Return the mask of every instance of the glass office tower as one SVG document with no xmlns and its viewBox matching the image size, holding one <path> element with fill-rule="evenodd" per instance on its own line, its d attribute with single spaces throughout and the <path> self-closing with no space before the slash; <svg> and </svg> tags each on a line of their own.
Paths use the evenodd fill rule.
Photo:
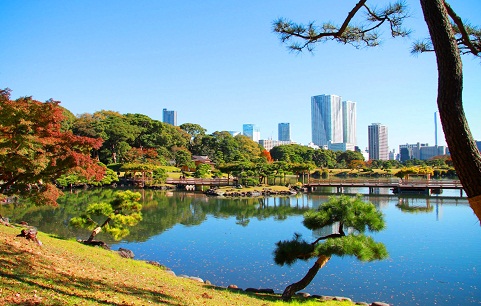
<svg viewBox="0 0 481 306">
<path fill-rule="evenodd" d="M 278 126 L 278 140 L 281 141 L 290 141 L 290 124 L 288 123 L 279 123 Z"/>
</svg>

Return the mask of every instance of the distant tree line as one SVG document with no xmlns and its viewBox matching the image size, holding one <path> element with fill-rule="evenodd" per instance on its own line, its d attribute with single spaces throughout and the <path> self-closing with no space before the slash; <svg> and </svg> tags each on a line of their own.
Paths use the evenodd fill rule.
<svg viewBox="0 0 481 306">
<path fill-rule="evenodd" d="M 174 160 L 176 166 L 188 166 L 192 159 L 192 155 L 208 156 L 217 167 L 231 163 L 239 163 L 269 161 L 276 161 L 297 164 L 311 163 L 318 168 L 352 168 L 379 168 L 386 169 L 417 165 L 440 166 L 449 165 L 449 160 L 443 157 L 427 161 L 415 160 L 408 160 L 403 163 L 393 160 L 386 161 L 374 160 L 365 162 L 361 152 L 349 151 L 342 152 L 323 149 L 315 149 L 297 144 L 283 145 L 275 147 L 268 152 L 257 143 L 243 135 L 232 136 L 228 131 L 217 131 L 211 134 L 206 134 L 207 130 L 198 124 L 186 123 L 176 127 L 141 114 L 121 114 L 117 112 L 104 110 L 89 114 L 84 114 L 76 116 L 67 111 L 66 125 L 76 135 L 103 139 L 102 147 L 93 151 L 93 155 L 105 164 L 143 162 L 165 165 Z"/>
<path fill-rule="evenodd" d="M 149 182 L 155 184 L 164 182 L 167 175 L 163 166 L 172 165 L 190 171 L 189 175 L 200 177 L 221 176 L 236 177 L 242 184 L 253 185 L 274 181 L 274 184 L 285 181 L 286 174 L 296 174 L 303 179 L 317 169 L 317 175 L 325 177 L 328 169 L 351 169 L 353 173 L 369 173 L 373 168 L 387 170 L 404 166 L 434 166 L 441 169 L 447 169 L 451 166 L 448 158 L 442 157 L 427 161 L 410 160 L 402 164 L 396 161 L 365 161 L 361 152 L 347 151 L 343 152 L 312 148 L 296 144 L 278 146 L 268 151 L 248 137 L 242 135 L 232 136 L 228 131 L 217 131 L 207 135 L 206 129 L 197 124 L 187 123 L 177 127 L 140 114 L 123 114 L 113 111 L 102 110 L 91 114 L 87 113 L 76 116 L 53 100 L 39 102 L 27 96 L 11 101 L 9 88 L 0 92 L 0 162 L 0 193 L 7 195 L 18 193 L 27 194 L 40 190 L 49 203 L 54 203 L 58 195 L 53 186 L 71 186 L 81 184 L 98 186 L 111 184 L 119 180 L 118 175 L 121 171 L 133 176 L 140 174 L 148 176 Z M 214 167 L 194 164 L 192 156 L 208 156 Z"/>
</svg>

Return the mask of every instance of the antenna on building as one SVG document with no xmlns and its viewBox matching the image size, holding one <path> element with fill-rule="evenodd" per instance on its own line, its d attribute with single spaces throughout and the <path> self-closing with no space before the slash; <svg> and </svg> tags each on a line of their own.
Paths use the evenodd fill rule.
<svg viewBox="0 0 481 306">
<path fill-rule="evenodd" d="M 437 112 L 438 111 L 434 112 L 434 118 L 435 134 L 435 144 L 436 148 L 438 146 L 438 142 L 437 135 L 438 135 L 437 128 Z"/>
</svg>

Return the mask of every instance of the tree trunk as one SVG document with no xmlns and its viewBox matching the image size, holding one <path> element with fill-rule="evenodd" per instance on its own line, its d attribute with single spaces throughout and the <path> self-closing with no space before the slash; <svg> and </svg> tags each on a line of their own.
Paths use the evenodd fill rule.
<svg viewBox="0 0 481 306">
<path fill-rule="evenodd" d="M 330 257 L 321 255 L 314 264 L 309 270 L 308 272 L 301 280 L 286 287 L 282 295 L 282 300 L 290 300 L 293 295 L 297 292 L 307 287 L 311 282 L 316 275 L 319 270 L 329 261 Z"/>
<path fill-rule="evenodd" d="M 463 77 L 461 56 L 451 27 L 447 11 L 444 5 L 444 0 L 420 0 L 425 20 L 428 27 L 436 56 L 438 69 L 438 93 L 437 102 L 442 125 L 454 167 L 468 197 L 470 205 L 481 222 L 481 156 L 470 131 L 465 115 L 462 103 Z"/>
<path fill-rule="evenodd" d="M 91 243 L 97 234 L 101 232 L 103 227 L 107 225 L 111 219 L 112 218 L 107 218 L 105 222 L 101 225 L 95 228 L 92 232 L 90 236 L 86 242 L 89 243 Z"/>
</svg>

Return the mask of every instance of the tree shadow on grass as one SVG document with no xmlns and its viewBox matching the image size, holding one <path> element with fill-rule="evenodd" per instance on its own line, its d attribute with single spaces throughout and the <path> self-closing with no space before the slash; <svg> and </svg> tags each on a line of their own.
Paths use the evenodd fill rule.
<svg viewBox="0 0 481 306">
<path fill-rule="evenodd" d="M 9 288 L 9 290 L 14 292 L 21 291 L 21 295 L 27 295 L 31 292 L 44 292 L 44 296 L 50 295 L 46 292 L 55 292 L 49 296 L 50 302 L 63 304 L 69 297 L 91 303 L 109 305 L 121 305 L 132 304 L 132 302 L 120 301 L 123 297 L 119 296 L 118 302 L 111 296 L 116 294 L 137 298 L 154 303 L 174 306 L 183 304 L 177 301 L 176 297 L 156 291 L 144 289 L 129 285 L 123 284 L 115 285 L 102 280 L 81 277 L 61 271 L 55 271 L 50 262 L 27 251 L 16 250 L 12 248 L 8 248 L 4 243 L 0 247 L 0 275 L 3 285 L 0 287 Z M 43 274 L 35 273 L 38 270 L 47 271 Z M 22 304 L 32 304 L 27 301 Z"/>
</svg>

